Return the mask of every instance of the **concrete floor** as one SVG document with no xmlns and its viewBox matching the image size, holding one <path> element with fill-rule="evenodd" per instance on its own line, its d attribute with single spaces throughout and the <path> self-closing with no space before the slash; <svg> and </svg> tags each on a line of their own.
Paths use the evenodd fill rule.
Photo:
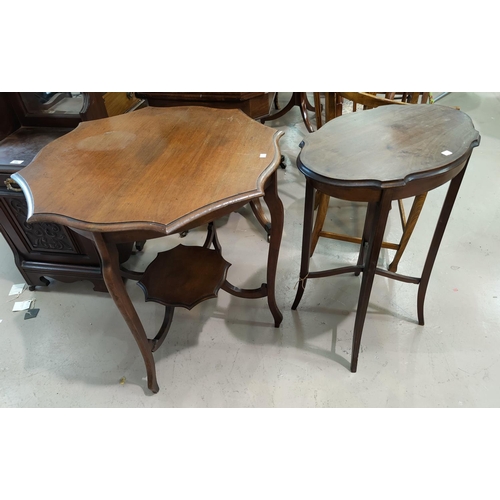
<svg viewBox="0 0 500 500">
<path fill-rule="evenodd" d="M 16 300 L 35 298 L 39 316 L 25 321 L 23 312 L 12 312 L 11 285 L 23 282 L 6 242 L 0 237 L 0 320 L 0 407 L 500 407 L 500 260 L 495 257 L 500 237 L 500 205 L 498 196 L 500 145 L 500 93 L 451 93 L 438 102 L 442 105 L 458 106 L 471 116 L 482 137 L 481 145 L 475 149 L 435 265 L 426 298 L 426 324 L 423 328 L 416 323 L 416 286 L 376 277 L 363 335 L 357 374 L 349 371 L 353 324 L 360 279 L 349 275 L 310 281 L 298 310 L 291 312 L 299 270 L 304 188 L 304 179 L 294 165 L 301 139 L 307 134 L 297 108 L 268 125 L 286 131 L 280 143 L 288 167 L 279 170 L 279 192 L 285 207 L 285 225 L 278 270 L 277 299 L 285 317 L 279 330 L 274 328 L 265 298 L 251 301 L 235 298 L 221 291 L 218 298 L 201 304 L 191 311 L 177 309 L 169 336 L 155 355 L 160 392 L 154 396 L 146 387 L 144 363 L 131 334 L 108 294 L 95 293 L 89 281 L 70 284 L 53 281 L 49 287 L 25 292 Z M 247 207 L 217 222 L 225 259 L 232 263 L 228 278 L 237 286 L 257 287 L 265 280 L 266 238 Z M 401 273 L 419 275 L 445 189 L 441 187 L 429 194 L 417 227 L 399 267 Z M 357 249 L 353 244 L 321 239 L 312 262 L 315 269 L 356 261 Z M 204 230 L 194 230 L 182 241 L 177 235 L 148 242 L 144 252 L 131 258 L 130 267 L 142 269 L 158 252 L 182 244 L 203 243 Z M 331 200 L 328 227 L 360 233 L 363 214 L 362 206 Z M 144 302 L 142 292 L 133 281 L 126 285 L 149 334 L 158 330 L 163 318 L 163 307 Z M 386 239 L 398 238 L 400 230 L 395 210 Z M 380 263 L 386 265 L 393 252 L 383 250 Z"/>
</svg>

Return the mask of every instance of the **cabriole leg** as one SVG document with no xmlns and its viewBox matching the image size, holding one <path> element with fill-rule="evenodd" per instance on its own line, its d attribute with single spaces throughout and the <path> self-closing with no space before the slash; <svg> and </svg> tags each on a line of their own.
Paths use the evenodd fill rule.
<svg viewBox="0 0 500 500">
<path fill-rule="evenodd" d="M 155 364 L 150 343 L 147 337 L 143 326 L 128 294 L 120 274 L 118 249 L 115 243 L 106 241 L 105 236 L 101 233 L 94 233 L 93 238 L 101 258 L 103 278 L 110 294 L 132 333 L 143 357 L 147 371 L 148 387 L 153 393 L 157 393 L 159 389 L 156 376 Z"/>
</svg>

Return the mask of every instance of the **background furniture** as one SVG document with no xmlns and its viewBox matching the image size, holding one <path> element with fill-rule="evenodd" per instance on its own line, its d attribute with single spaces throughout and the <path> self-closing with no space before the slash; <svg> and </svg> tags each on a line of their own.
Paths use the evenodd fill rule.
<svg viewBox="0 0 500 500">
<path fill-rule="evenodd" d="M 273 113 L 269 112 L 267 115 L 260 118 L 262 124 L 263 122 L 275 120 L 283 116 L 296 106 L 300 109 L 302 118 L 308 132 L 313 132 L 314 129 L 309 119 L 308 111 L 316 111 L 318 109 L 309 103 L 306 92 L 293 92 L 288 103 L 280 110 Z M 275 105 L 277 108 L 277 94 L 276 92 Z"/>
<path fill-rule="evenodd" d="M 29 166 L 12 176 L 21 187 L 28 201 L 28 221 L 64 224 L 86 235 L 96 243 L 102 263 L 104 280 L 113 299 L 135 338 L 146 365 L 149 389 L 158 392 L 153 352 L 166 336 L 175 307 L 191 308 L 199 302 L 217 294 L 220 288 L 237 297 L 253 299 L 266 297 L 277 328 L 283 319 L 275 298 L 275 279 L 283 226 L 283 206 L 278 196 L 276 171 L 280 161 L 278 142 L 283 133 L 262 125 L 237 110 L 218 110 L 206 107 L 194 106 L 167 109 L 150 107 L 115 117 L 82 123 L 78 128 L 46 146 Z M 222 258 L 212 221 L 229 214 L 257 198 L 264 198 L 271 216 L 271 230 L 266 271 L 267 282 L 255 289 L 241 289 L 226 281 L 227 264 Z M 182 247 L 173 252 L 162 252 L 144 273 L 128 271 L 120 266 L 117 244 L 175 234 L 205 224 L 209 225 L 207 238 L 203 247 Z M 123 277 L 140 280 L 147 300 L 154 300 L 166 306 L 165 320 L 156 337 L 149 339 L 122 281 Z M 56 198 L 48 190 L 55 182 L 61 187 Z"/>
<path fill-rule="evenodd" d="M 423 104 L 429 102 L 429 93 L 409 92 L 376 93 L 356 92 L 325 92 L 325 122 L 343 115 L 346 106 L 350 106 L 350 112 L 376 108 L 380 106 L 391 105 Z M 397 200 L 402 230 L 402 236 L 398 243 L 383 241 L 382 247 L 397 251 L 388 269 L 392 272 L 396 272 L 400 260 L 412 234 L 426 198 L 426 193 L 420 193 L 414 200 L 408 218 L 406 216 L 405 210 L 402 199 Z M 318 192 L 316 200 L 317 212 L 312 235 L 311 255 L 313 254 L 320 236 L 322 237 L 361 244 L 361 238 L 323 230 L 330 198 L 327 194 Z M 322 120 L 319 93 L 315 93 L 318 129 L 322 127 Z"/>
<path fill-rule="evenodd" d="M 302 297 L 308 280 L 352 272 L 356 274 L 363 273 L 354 327 L 351 360 L 351 371 L 356 372 L 362 332 L 374 277 L 378 275 L 408 283 L 418 284 L 417 308 L 419 325 L 424 325 L 424 303 L 426 291 L 438 249 L 473 148 L 479 145 L 480 137 L 468 116 L 458 110 L 442 106 L 413 105 L 409 106 L 385 106 L 359 113 L 348 114 L 331 121 L 305 140 L 297 161 L 298 168 L 306 176 L 306 187 L 300 281 L 292 309 L 296 309 Z M 406 276 L 378 268 L 377 264 L 390 208 L 393 200 L 422 194 L 449 182 L 449 187 L 424 266 L 421 277 Z M 368 207 L 357 264 L 340 268 L 313 272 L 309 271 L 312 237 L 315 190 L 335 198 L 368 203 Z M 363 148 L 358 147 L 363 140 Z"/>
<path fill-rule="evenodd" d="M 136 92 L 135 95 L 139 98 L 143 99 L 151 106 L 157 107 L 192 106 L 197 105 L 225 109 L 240 109 L 249 116 L 255 119 L 259 118 L 268 114 L 271 106 L 271 94 L 267 92 Z"/>
<path fill-rule="evenodd" d="M 48 277 L 67 282 L 85 279 L 90 280 L 97 291 L 107 291 L 102 275 L 99 256 L 94 244 L 70 229 L 59 224 L 41 222 L 32 224 L 26 223 L 27 207 L 24 195 L 12 179 L 12 175 L 29 165 L 44 146 L 68 133 L 83 121 L 106 117 L 109 111 L 114 114 L 135 109 L 143 103 L 133 95 L 131 99 L 124 93 L 33 93 L 21 92 L 17 93 L 0 93 L 0 230 L 12 250 L 15 264 L 31 290 L 40 285 L 49 285 Z M 123 263 L 132 253 L 132 244 L 120 246 L 120 258 Z M 48 189 L 52 196 L 60 193 L 59 182 L 54 182 Z"/>
</svg>

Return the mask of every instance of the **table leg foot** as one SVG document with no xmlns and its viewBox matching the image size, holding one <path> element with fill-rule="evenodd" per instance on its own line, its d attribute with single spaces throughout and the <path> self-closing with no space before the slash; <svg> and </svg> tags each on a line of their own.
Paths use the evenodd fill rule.
<svg viewBox="0 0 500 500">
<path fill-rule="evenodd" d="M 285 156 L 283 155 L 281 155 L 280 167 L 283 169 L 286 169 L 286 163 Z"/>
<path fill-rule="evenodd" d="M 305 278 L 299 278 L 299 281 L 297 285 L 297 292 L 295 295 L 295 299 L 293 302 L 292 306 L 292 310 L 295 311 L 299 305 L 301 300 L 302 300 L 302 295 L 304 295 L 304 291 L 306 287 L 307 277 Z"/>
<path fill-rule="evenodd" d="M 281 325 L 283 319 L 283 315 L 282 314 L 278 309 L 276 314 L 275 312 L 271 311 L 273 315 L 275 322 L 274 324 L 275 328 L 279 328 L 280 324 Z"/>
<path fill-rule="evenodd" d="M 159 386 L 157 382 L 156 377 L 155 380 L 151 381 L 151 383 L 148 379 L 148 389 L 149 389 L 155 394 L 159 392 Z"/>
</svg>

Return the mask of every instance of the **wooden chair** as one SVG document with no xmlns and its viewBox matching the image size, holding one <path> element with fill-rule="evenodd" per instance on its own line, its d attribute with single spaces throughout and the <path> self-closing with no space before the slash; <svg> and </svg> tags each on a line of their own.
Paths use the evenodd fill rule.
<svg viewBox="0 0 500 500">
<path fill-rule="evenodd" d="M 430 93 L 409 92 L 378 93 L 374 92 L 325 92 L 324 96 L 325 102 L 324 108 L 325 112 L 325 122 L 342 115 L 345 110 L 346 101 L 351 101 L 353 113 L 362 109 L 371 109 L 386 105 L 408 105 L 420 103 L 424 104 L 430 102 Z M 384 241 L 381 247 L 397 251 L 387 270 L 396 273 L 399 262 L 408 243 L 423 206 L 427 193 L 423 193 L 415 197 L 408 217 L 406 217 L 403 201 L 398 199 L 398 205 L 402 229 L 402 236 L 398 243 Z M 318 192 L 316 196 L 315 205 L 317 212 L 312 234 L 311 253 L 312 257 L 320 236 L 333 239 L 361 244 L 362 238 L 325 231 L 323 227 L 328 209 L 330 197 L 323 193 Z M 318 129 L 323 125 L 323 119 L 321 109 L 321 102 L 319 93 L 315 93 L 316 119 Z"/>
</svg>

